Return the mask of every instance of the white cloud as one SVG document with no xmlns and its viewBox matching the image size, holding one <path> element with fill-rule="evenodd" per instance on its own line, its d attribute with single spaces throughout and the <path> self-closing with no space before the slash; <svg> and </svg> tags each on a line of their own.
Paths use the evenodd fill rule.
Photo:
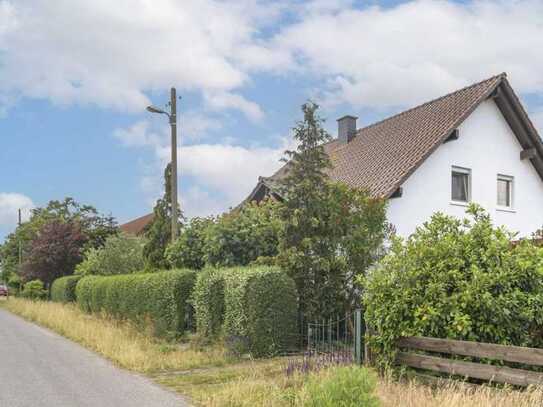
<svg viewBox="0 0 543 407">
<path fill-rule="evenodd" d="M 346 102 L 356 106 L 373 108 L 412 105 L 506 70 L 515 88 L 522 92 L 543 92 L 543 53 L 537 51 L 543 49 L 543 25 L 541 21 L 543 2 L 536 0 L 497 1 L 481 0 L 465 3 L 456 3 L 449 1 L 417 0 L 390 8 L 372 7 L 362 10 L 346 7 L 340 10 L 322 8 L 317 12 L 309 12 L 298 22 L 282 30 L 273 41 L 275 47 L 291 54 L 297 62 L 296 70 L 303 69 L 306 75 L 324 78 L 325 88 L 322 96 L 337 103 Z"/>
<path fill-rule="evenodd" d="M 257 121 L 262 119 L 264 115 L 259 105 L 246 99 L 239 95 L 221 92 L 223 93 L 209 93 L 204 96 L 210 107 L 220 110 L 227 109 L 236 109 L 241 111 L 249 118 L 254 121 Z"/>
<path fill-rule="evenodd" d="M 175 85 L 181 90 L 195 90 L 201 92 L 210 109 L 237 109 L 253 120 L 261 120 L 265 114 L 258 104 L 242 96 L 243 89 L 251 83 L 253 72 L 268 72 L 280 75 L 291 73 L 308 76 L 318 83 L 313 90 L 330 103 L 346 102 L 359 107 L 389 107 L 411 105 L 497 73 L 507 70 L 515 87 L 522 92 L 543 92 L 543 25 L 540 17 L 543 13 L 542 0 L 477 0 L 459 3 L 442 0 L 415 0 L 392 7 L 355 8 L 353 0 L 315 0 L 311 2 L 240 0 L 227 2 L 216 0 L 96 0 L 87 2 L 19 0 L 0 0 L 0 111 L 22 97 L 45 98 L 59 104 L 94 104 L 102 107 L 138 111 L 148 103 L 148 93 Z M 281 19 L 287 12 L 290 18 Z"/>
<path fill-rule="evenodd" d="M 114 137 L 120 140 L 125 146 L 132 147 L 141 147 L 150 146 L 152 147 L 165 144 L 167 140 L 166 135 L 162 133 L 149 132 L 150 124 L 148 121 L 144 120 L 138 122 L 126 129 L 116 129 L 114 132 Z"/>
<path fill-rule="evenodd" d="M 285 150 L 293 147 L 293 143 L 283 139 L 275 147 L 247 147 L 225 143 L 221 144 L 206 144 L 182 145 L 178 150 L 178 167 L 180 178 L 180 198 L 184 213 L 189 217 L 217 214 L 239 204 L 247 196 L 257 183 L 258 177 L 271 175 L 282 165 L 280 161 Z M 163 171 L 170 159 L 170 147 L 167 141 L 167 130 L 160 136 L 150 131 L 148 123 L 140 122 L 126 129 L 117 129 L 113 134 L 127 146 L 151 148 L 155 155 L 155 162 L 145 169 L 141 184 L 148 206 L 152 206 L 157 198 L 163 194 Z"/>
<path fill-rule="evenodd" d="M 261 115 L 260 108 L 252 102 L 244 100 L 237 92 L 248 80 L 248 69 L 258 62 L 258 57 L 253 63 L 246 55 L 258 53 L 268 56 L 269 52 L 257 43 L 260 28 L 274 22 L 281 12 L 280 7 L 255 0 L 238 1 L 234 4 L 215 0 L 132 0 L 75 2 L 71 1 L 0 0 L 0 52 L 2 56 L 0 67 L 0 94 L 49 99 L 56 104 L 93 104 L 107 108 L 138 111 L 148 103 L 146 92 L 176 86 L 183 89 L 211 92 L 221 95 L 224 106 L 242 109 L 253 119 Z"/>
<path fill-rule="evenodd" d="M 34 208 L 34 204 L 30 198 L 22 194 L 16 193 L 0 193 L 0 226 L 7 227 L 15 226 L 18 219 L 18 210 L 21 209 L 22 221 L 26 221 L 30 215 L 30 209 Z"/>
</svg>

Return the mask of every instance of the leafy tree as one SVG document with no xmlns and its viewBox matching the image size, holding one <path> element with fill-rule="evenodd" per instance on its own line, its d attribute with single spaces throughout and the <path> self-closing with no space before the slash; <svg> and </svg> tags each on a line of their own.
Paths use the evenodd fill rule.
<svg viewBox="0 0 543 407">
<path fill-rule="evenodd" d="M 169 245 L 166 251 L 166 258 L 171 268 L 187 268 L 195 270 L 202 269 L 205 265 L 205 238 L 207 229 L 211 227 L 214 223 L 214 218 L 202 218 L 196 217 L 191 219 L 189 223 L 184 226 L 177 241 Z"/>
<path fill-rule="evenodd" d="M 283 226 L 280 238 L 278 262 L 293 277 L 298 289 L 300 309 L 307 319 L 325 318 L 340 315 L 354 306 L 360 294 L 360 287 L 356 284 L 357 276 L 363 274 L 375 261 L 386 234 L 385 202 L 371 198 L 367 192 L 330 182 L 327 173 L 332 165 L 322 145 L 331 139 L 322 126 L 323 121 L 317 113 L 318 106 L 311 102 L 301 106 L 305 119 L 294 128 L 294 138 L 299 144 L 296 151 L 286 151 L 287 175 L 282 184 L 284 200 L 281 211 Z"/>
<path fill-rule="evenodd" d="M 83 249 L 88 240 L 81 229 L 81 225 L 75 221 L 64 222 L 60 220 L 52 220 L 42 226 L 37 235 L 32 241 L 29 252 L 22 265 L 22 275 L 25 281 L 39 279 L 48 286 L 57 278 L 74 273 L 75 267 L 82 259 Z"/>
<path fill-rule="evenodd" d="M 243 266 L 264 258 L 276 257 L 278 250 L 279 235 L 282 224 L 277 212 L 277 204 L 269 199 L 260 203 L 248 203 L 239 209 L 223 215 L 218 218 L 216 222 L 206 229 L 204 250 L 206 263 L 212 266 L 220 267 Z"/>
<path fill-rule="evenodd" d="M 462 220 L 439 213 L 435 214 L 405 241 L 399 238 L 394 239 L 390 252 L 366 278 L 364 299 L 366 322 L 376 330 L 376 335 L 372 337 L 372 344 L 380 362 L 385 366 L 394 361 L 395 341 L 401 336 L 425 336 L 533 347 L 543 347 L 543 250 L 527 239 L 512 246 L 511 241 L 515 235 L 502 228 L 494 228 L 488 214 L 479 206 L 471 205 L 467 211 L 468 218 Z"/>
<path fill-rule="evenodd" d="M 98 249 L 92 248 L 85 253 L 85 260 L 76 266 L 76 274 L 83 275 L 103 275 L 126 274 L 138 272 L 143 270 L 145 266 L 143 255 L 143 248 L 144 242 L 142 238 L 122 234 L 109 236 L 106 240 L 104 246 Z"/>
<path fill-rule="evenodd" d="M 0 247 L 0 258 L 5 280 L 16 280 L 15 275 L 19 273 L 19 244 L 21 244 L 23 260 L 27 258 L 32 246 L 32 242 L 37 236 L 42 227 L 51 221 L 72 222 L 78 223 L 86 239 L 84 249 L 101 247 L 108 236 L 117 233 L 118 228 L 114 219 L 110 216 L 99 214 L 95 208 L 89 205 L 83 205 L 68 197 L 61 201 L 51 200 L 46 207 L 33 209 L 29 220 L 18 226 L 14 232 L 8 235 L 4 243 Z"/>
<path fill-rule="evenodd" d="M 146 241 L 143 252 L 146 260 L 149 266 L 155 268 L 169 268 L 169 263 L 166 258 L 165 253 L 167 247 L 171 240 L 171 220 L 172 216 L 171 197 L 171 164 L 168 164 L 164 172 L 164 188 L 165 192 L 163 197 L 157 200 L 154 210 L 154 218 L 152 222 L 145 233 Z M 179 224 L 182 216 L 180 215 Z M 180 212 L 178 207 L 178 214 Z"/>
</svg>

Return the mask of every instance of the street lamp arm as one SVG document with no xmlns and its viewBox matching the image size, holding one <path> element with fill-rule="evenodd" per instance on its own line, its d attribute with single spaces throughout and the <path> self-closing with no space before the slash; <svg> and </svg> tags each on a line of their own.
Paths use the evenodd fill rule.
<svg viewBox="0 0 543 407">
<path fill-rule="evenodd" d="M 149 106 L 147 106 L 146 110 L 152 113 L 164 114 L 170 117 L 170 115 L 169 113 L 165 111 L 155 107 L 151 105 Z"/>
</svg>

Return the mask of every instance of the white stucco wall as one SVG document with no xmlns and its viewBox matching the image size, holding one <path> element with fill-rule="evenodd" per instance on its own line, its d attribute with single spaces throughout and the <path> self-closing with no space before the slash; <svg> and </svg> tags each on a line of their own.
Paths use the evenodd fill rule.
<svg viewBox="0 0 543 407">
<path fill-rule="evenodd" d="M 452 165 L 471 169 L 472 185 L 472 201 L 480 204 L 490 213 L 495 224 L 504 226 L 522 236 L 527 236 L 543 225 L 543 182 L 530 162 L 519 160 L 521 147 L 500 111 L 491 99 L 481 104 L 466 120 L 459 128 L 459 139 L 440 146 L 403 185 L 403 197 L 389 200 L 388 218 L 396 227 L 398 234 L 405 237 L 413 233 L 416 227 L 429 219 L 432 214 L 437 211 L 460 217 L 464 215 L 465 207 L 451 204 L 451 175 Z M 497 174 L 514 176 L 514 196 L 513 211 L 508 212 L 497 209 Z"/>
</svg>

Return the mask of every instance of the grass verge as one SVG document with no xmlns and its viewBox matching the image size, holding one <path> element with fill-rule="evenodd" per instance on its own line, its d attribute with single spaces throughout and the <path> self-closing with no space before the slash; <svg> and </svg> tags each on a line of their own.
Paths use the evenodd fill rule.
<svg viewBox="0 0 543 407">
<path fill-rule="evenodd" d="M 211 348 L 203 350 L 188 344 L 177 344 L 155 339 L 140 330 L 130 323 L 118 321 L 103 315 L 93 315 L 84 313 L 74 305 L 40 301 L 35 302 L 17 298 L 11 298 L 3 303 L 3 307 L 15 314 L 52 330 L 104 356 L 120 367 L 139 372 L 148 372 L 170 370 L 186 370 L 204 366 L 224 365 L 227 361 L 221 348 Z"/>
<path fill-rule="evenodd" d="M 305 377 L 298 375 L 287 377 L 284 372 L 285 360 L 281 358 L 246 361 L 229 360 L 220 347 L 202 349 L 190 344 L 178 345 L 155 339 L 128 323 L 117 321 L 104 316 L 84 314 L 75 305 L 44 302 L 35 302 L 11 297 L 8 301 L 3 301 L 1 306 L 26 319 L 44 326 L 101 354 L 123 368 L 145 373 L 157 382 L 191 398 L 194 404 L 208 407 L 231 406 L 245 407 L 254 406 L 279 407 L 304 406 Z M 483 386 L 469 387 L 457 382 L 449 382 L 436 388 L 412 382 L 399 382 L 383 379 L 378 382 L 376 392 L 383 407 L 530 407 L 543 406 L 543 391 L 535 388 L 520 392 L 510 389 L 501 390 Z M 327 372 L 320 372 L 319 376 L 326 377 Z"/>
</svg>

